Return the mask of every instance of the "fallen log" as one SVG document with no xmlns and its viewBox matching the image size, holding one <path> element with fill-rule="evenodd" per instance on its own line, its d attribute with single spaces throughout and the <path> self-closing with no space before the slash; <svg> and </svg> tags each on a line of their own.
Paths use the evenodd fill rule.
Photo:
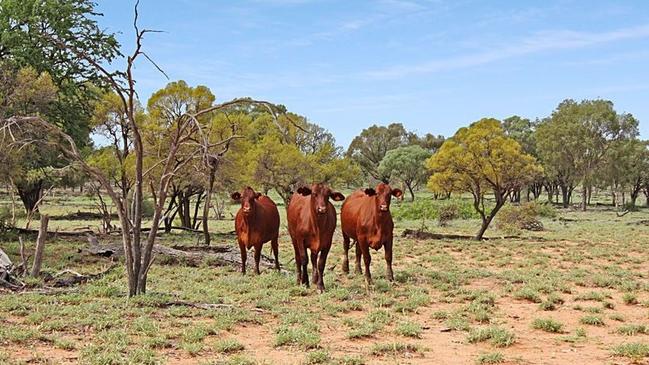
<svg viewBox="0 0 649 365">
<path fill-rule="evenodd" d="M 237 268 L 241 267 L 241 260 L 239 248 L 234 245 L 190 246 L 181 246 L 167 247 L 156 243 L 153 248 L 153 254 L 162 258 L 166 258 L 165 262 L 169 262 L 169 259 L 195 266 L 207 261 L 214 266 L 233 266 Z M 106 257 L 124 257 L 124 250 L 122 244 L 114 244 L 100 245 L 96 237 L 89 235 L 88 239 L 90 244 L 88 248 L 84 250 L 89 254 Z M 262 254 L 260 262 L 260 267 L 269 268 L 274 268 L 275 264 L 274 259 Z M 289 272 L 285 270 L 281 271 L 285 273 Z"/>
<path fill-rule="evenodd" d="M 116 267 L 119 265 L 113 264 L 105 270 L 96 274 L 84 275 L 72 270 L 64 270 L 60 272 L 53 275 L 51 279 L 47 281 L 51 286 L 56 288 L 63 287 L 67 287 L 75 285 L 102 278 Z M 67 277 L 63 276 L 67 274 Z"/>
<path fill-rule="evenodd" d="M 159 306 L 163 307 L 178 306 L 183 306 L 201 309 L 208 310 L 227 308 L 234 308 L 235 306 L 231 304 L 215 303 L 198 303 L 180 300 L 170 301 L 170 302 L 163 303 Z M 266 311 L 260 308 L 252 307 L 254 308 L 245 308 L 253 311 L 261 313 L 266 313 Z"/>
<path fill-rule="evenodd" d="M 435 233 L 418 230 L 409 229 L 405 229 L 402 234 L 402 237 L 408 237 L 418 239 L 443 239 L 466 240 L 474 240 L 476 236 L 453 234 L 445 234 Z M 491 238 L 483 237 L 483 240 L 498 239 L 520 239 L 520 236 L 505 236 L 501 237 L 493 237 Z"/>
</svg>

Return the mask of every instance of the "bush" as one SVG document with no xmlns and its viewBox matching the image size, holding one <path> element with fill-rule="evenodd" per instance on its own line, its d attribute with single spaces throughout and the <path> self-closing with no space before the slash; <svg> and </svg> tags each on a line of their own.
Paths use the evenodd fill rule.
<svg viewBox="0 0 649 365">
<path fill-rule="evenodd" d="M 142 213 L 143 217 L 149 218 L 153 217 L 155 209 L 154 203 L 150 200 L 144 199 L 142 203 Z"/>
<path fill-rule="evenodd" d="M 7 234 L 14 228 L 15 228 L 11 223 L 11 213 L 9 208 L 5 207 L 0 207 L 0 238 L 8 239 Z"/>
<path fill-rule="evenodd" d="M 508 205 L 502 208 L 497 220 L 496 225 L 498 229 L 508 232 L 514 232 L 518 230 L 543 231 L 543 224 L 537 217 L 541 216 L 541 211 L 544 214 L 549 214 L 545 207 L 541 209 L 542 205 L 535 202 L 529 202 L 519 205 Z"/>
<path fill-rule="evenodd" d="M 479 217 L 473 206 L 471 201 L 463 199 L 440 200 L 426 199 L 420 199 L 413 202 L 406 202 L 394 206 L 392 210 L 392 214 L 395 220 L 412 220 L 441 219 L 442 214 L 451 219 L 478 219 Z"/>
<path fill-rule="evenodd" d="M 448 222 L 457 219 L 459 216 L 459 207 L 455 204 L 450 204 L 443 206 L 439 209 L 438 216 L 438 221 L 440 226 L 446 226 Z"/>
</svg>

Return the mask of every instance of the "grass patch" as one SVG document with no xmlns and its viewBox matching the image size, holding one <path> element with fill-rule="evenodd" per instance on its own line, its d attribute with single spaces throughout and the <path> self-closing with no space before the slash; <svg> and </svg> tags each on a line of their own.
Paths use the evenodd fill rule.
<svg viewBox="0 0 649 365">
<path fill-rule="evenodd" d="M 423 331 L 422 327 L 418 323 L 410 321 L 406 321 L 398 324 L 395 331 L 398 334 L 402 336 L 416 338 L 420 338 Z"/>
<path fill-rule="evenodd" d="M 477 365 L 478 364 L 497 364 L 505 362 L 503 354 L 499 352 L 491 352 L 493 353 L 488 353 L 480 354 L 476 360 Z"/>
<path fill-rule="evenodd" d="M 649 329 L 646 325 L 638 324 L 627 324 L 629 325 L 624 325 L 618 328 L 616 332 L 623 335 L 628 336 L 634 336 L 640 334 L 649 334 Z"/>
<path fill-rule="evenodd" d="M 594 315 L 587 315 L 580 318 L 580 323 L 587 325 L 598 326 L 604 326 L 605 324 L 604 320 L 600 316 Z"/>
<path fill-rule="evenodd" d="M 649 345 L 641 343 L 627 343 L 615 346 L 612 350 L 614 356 L 625 357 L 630 359 L 635 362 L 640 362 L 645 358 L 649 356 Z"/>
<path fill-rule="evenodd" d="M 225 339 L 219 340 L 214 344 L 213 348 L 216 352 L 225 354 L 232 353 L 240 351 L 244 349 L 244 345 L 239 342 L 235 339 Z"/>
<path fill-rule="evenodd" d="M 327 363 L 331 361 L 331 356 L 327 350 L 314 350 L 316 351 L 309 352 L 307 355 L 305 360 L 305 364 L 309 365 L 318 364 L 322 364 Z"/>
<path fill-rule="evenodd" d="M 416 353 L 420 352 L 420 348 L 416 345 L 412 344 L 396 343 L 385 343 L 381 344 L 375 344 L 371 350 L 371 354 L 376 356 L 392 354 L 390 355 L 400 355 L 412 353 Z"/>
<path fill-rule="evenodd" d="M 483 342 L 489 340 L 491 344 L 497 347 L 507 347 L 511 345 L 515 342 L 515 335 L 511 332 L 505 329 L 498 327 L 484 327 L 471 330 L 466 340 L 470 343 L 474 343 Z"/>
<path fill-rule="evenodd" d="M 563 330 L 563 324 L 553 319 L 542 319 L 538 318 L 533 321 L 532 326 L 535 329 L 543 330 L 543 331 L 551 333 L 561 333 Z"/>
</svg>

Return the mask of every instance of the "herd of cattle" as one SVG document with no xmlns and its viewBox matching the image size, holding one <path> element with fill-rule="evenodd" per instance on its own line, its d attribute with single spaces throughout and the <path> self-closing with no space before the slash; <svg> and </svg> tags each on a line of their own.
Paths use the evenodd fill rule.
<svg viewBox="0 0 649 365">
<path fill-rule="evenodd" d="M 392 196 L 399 198 L 403 195 L 401 189 L 392 189 L 388 184 L 380 183 L 375 189 L 369 188 L 356 191 L 346 198 L 340 192 L 332 191 L 326 184 L 318 183 L 308 187 L 300 187 L 292 196 L 287 209 L 288 228 L 295 254 L 297 282 L 309 286 L 309 280 L 307 270 L 309 249 L 312 266 L 312 282 L 317 285 L 320 292 L 324 291 L 323 279 L 326 263 L 337 221 L 336 209 L 329 200 L 344 201 L 341 210 L 341 224 L 344 248 L 343 271 L 349 273 L 349 263 L 348 254 L 351 240 L 355 240 L 356 250 L 356 273 L 362 273 L 360 261 L 362 255 L 365 267 L 365 279 L 368 287 L 371 283 L 370 265 L 371 259 L 369 248 L 377 250 L 384 246 L 388 280 L 393 280 L 392 264 L 393 222 L 389 209 Z M 241 253 L 242 266 L 241 270 L 245 275 L 247 251 L 254 247 L 255 273 L 259 275 L 259 264 L 263 244 L 270 241 L 276 267 L 279 271 L 278 243 L 280 220 L 277 206 L 269 197 L 256 192 L 247 186 L 242 192 L 236 192 L 231 195 L 232 199 L 242 204 L 235 217 L 235 228 Z"/>
</svg>

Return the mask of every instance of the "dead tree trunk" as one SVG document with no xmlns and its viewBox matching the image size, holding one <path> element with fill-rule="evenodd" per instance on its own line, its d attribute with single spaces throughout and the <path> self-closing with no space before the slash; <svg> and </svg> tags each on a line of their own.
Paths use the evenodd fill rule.
<svg viewBox="0 0 649 365">
<path fill-rule="evenodd" d="M 42 262 L 44 248 L 47 237 L 47 232 L 49 220 L 49 215 L 41 215 L 41 222 L 35 250 L 33 266 L 32 265 L 31 276 L 34 277 L 39 277 L 40 273 Z"/>
</svg>

